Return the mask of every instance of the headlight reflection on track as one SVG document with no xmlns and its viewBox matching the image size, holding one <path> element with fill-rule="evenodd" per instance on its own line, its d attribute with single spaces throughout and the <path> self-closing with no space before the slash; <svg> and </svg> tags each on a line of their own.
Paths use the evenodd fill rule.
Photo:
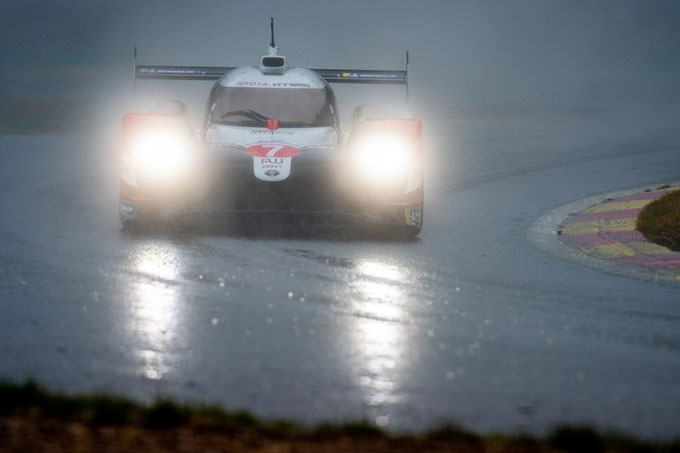
<svg viewBox="0 0 680 453">
<path fill-rule="evenodd" d="M 372 261 L 365 261 L 358 266 L 358 270 L 367 276 L 380 278 L 395 281 L 400 281 L 404 277 L 401 271 L 398 267 Z"/>
<path fill-rule="evenodd" d="M 356 296 L 353 305 L 353 310 L 356 314 L 352 318 L 352 340 L 357 358 L 354 367 L 359 384 L 364 391 L 364 402 L 370 408 L 376 423 L 382 427 L 390 423 L 387 415 L 380 413 L 380 406 L 399 403 L 404 397 L 395 391 L 401 378 L 407 348 L 404 327 L 405 314 L 403 306 L 405 296 L 398 283 L 405 275 L 398 267 L 368 260 L 356 267 L 360 275 L 353 285 Z"/>
<path fill-rule="evenodd" d="M 135 354 L 141 363 L 141 371 L 144 376 L 153 380 L 161 379 L 170 369 L 167 363 L 167 356 L 170 345 L 177 334 L 179 296 L 178 289 L 172 285 L 172 281 L 180 274 L 177 265 L 178 259 L 174 246 L 164 243 L 142 245 L 131 257 L 130 267 L 138 274 L 129 289 L 129 297 L 130 317 L 128 325 L 135 343 Z"/>
</svg>

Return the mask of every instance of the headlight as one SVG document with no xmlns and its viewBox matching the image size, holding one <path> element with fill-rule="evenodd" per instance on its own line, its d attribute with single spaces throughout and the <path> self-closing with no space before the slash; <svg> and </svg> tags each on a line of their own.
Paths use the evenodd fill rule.
<svg viewBox="0 0 680 453">
<path fill-rule="evenodd" d="M 382 183 L 406 175 L 412 155 L 411 145 L 407 139 L 399 134 L 392 132 L 376 132 L 361 138 L 355 145 L 354 150 L 355 162 L 362 177 Z"/>
<path fill-rule="evenodd" d="M 175 176 L 184 170 L 189 165 L 192 149 L 191 143 L 186 133 L 165 129 L 158 129 L 146 131 L 133 139 L 130 150 L 132 162 L 137 170 L 153 176 Z"/>
</svg>

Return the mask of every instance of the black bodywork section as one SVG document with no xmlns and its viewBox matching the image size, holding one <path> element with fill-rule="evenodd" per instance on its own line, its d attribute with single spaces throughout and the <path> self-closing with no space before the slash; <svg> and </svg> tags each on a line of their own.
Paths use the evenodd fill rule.
<svg viewBox="0 0 680 453">
<path fill-rule="evenodd" d="M 253 168 L 253 157 L 247 154 L 244 148 L 235 146 L 207 146 L 206 153 L 207 173 L 210 179 L 203 201 L 203 208 L 209 211 L 281 211 L 302 213 L 307 212 L 331 212 L 354 211 L 356 207 L 340 187 L 340 179 L 344 166 L 343 152 L 340 148 L 326 147 L 312 147 L 304 148 L 299 156 L 292 157 L 290 175 L 284 181 L 263 181 L 256 177 Z"/>
</svg>

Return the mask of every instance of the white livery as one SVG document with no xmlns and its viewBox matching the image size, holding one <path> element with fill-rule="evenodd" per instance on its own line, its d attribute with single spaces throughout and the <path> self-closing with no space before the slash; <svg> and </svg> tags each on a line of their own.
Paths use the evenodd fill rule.
<svg viewBox="0 0 680 453">
<path fill-rule="evenodd" d="M 189 122 L 186 107 L 179 100 L 162 103 L 150 113 L 128 113 L 124 118 L 123 170 L 121 176 L 120 216 L 124 226 L 138 226 L 171 221 L 176 217 L 203 213 L 217 219 L 225 215 L 264 215 L 324 218 L 336 222 L 356 220 L 384 227 L 387 232 L 408 236 L 418 235 L 423 221 L 423 190 L 422 127 L 419 120 L 392 110 L 371 106 L 358 106 L 355 110 L 351 132 L 347 137 L 340 131 L 336 99 L 330 83 L 399 84 L 408 86 L 408 67 L 403 71 L 323 69 L 312 69 L 290 66 L 274 43 L 272 21 L 272 39 L 268 54 L 262 57 L 258 65 L 238 68 L 226 67 L 148 66 L 135 63 L 135 79 L 206 80 L 215 82 L 206 103 L 205 119 L 197 135 Z"/>
</svg>

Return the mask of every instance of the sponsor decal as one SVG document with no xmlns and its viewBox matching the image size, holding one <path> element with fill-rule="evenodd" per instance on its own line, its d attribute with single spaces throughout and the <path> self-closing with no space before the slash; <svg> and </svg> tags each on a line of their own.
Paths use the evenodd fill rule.
<svg viewBox="0 0 680 453">
<path fill-rule="evenodd" d="M 270 86 L 268 82 L 259 81 L 237 81 L 231 86 L 240 87 L 268 87 Z"/>
<path fill-rule="evenodd" d="M 256 177 L 261 180 L 266 181 L 280 181 L 284 180 L 290 175 L 291 163 L 293 157 L 300 155 L 300 150 L 293 146 L 281 144 L 259 144 L 246 147 L 246 154 L 253 157 L 253 170 Z"/>
<path fill-rule="evenodd" d="M 119 208 L 121 214 L 127 217 L 134 217 L 136 213 L 137 209 L 136 204 L 128 201 L 122 200 L 121 200 Z"/>
<path fill-rule="evenodd" d="M 269 130 L 265 129 L 260 129 L 262 130 L 252 130 L 248 131 L 248 134 L 253 135 L 261 135 L 265 134 L 270 137 L 273 133 Z M 294 135 L 298 134 L 298 133 L 284 129 L 278 129 L 276 133 L 277 136 L 286 135 Z M 271 141 L 267 142 L 261 142 L 264 143 L 270 143 Z"/>
<path fill-rule="evenodd" d="M 407 223 L 413 225 L 419 225 L 421 221 L 421 215 L 422 215 L 420 207 L 412 207 L 409 209 L 405 209 L 406 212 L 407 210 Z"/>
<path fill-rule="evenodd" d="M 264 81 L 248 81 L 241 80 L 232 82 L 227 86 L 234 87 L 244 87 L 267 88 L 313 88 L 311 84 L 304 82 L 272 82 L 272 83 Z"/>
<path fill-rule="evenodd" d="M 199 75 L 202 73 L 200 69 L 180 68 L 141 68 L 139 72 L 141 73 L 158 74 L 192 74 Z"/>
<path fill-rule="evenodd" d="M 285 180 L 290 174 L 292 157 L 272 158 L 253 157 L 253 170 L 256 177 L 263 181 L 270 181 L 272 182 Z"/>
<path fill-rule="evenodd" d="M 387 73 L 374 73 L 352 72 L 345 72 L 341 74 L 343 78 L 367 78 L 396 79 L 400 78 L 399 74 Z"/>
<path fill-rule="evenodd" d="M 273 87 L 286 88 L 311 88 L 311 85 L 307 83 L 289 82 L 278 82 L 272 84 Z"/>
<path fill-rule="evenodd" d="M 261 161 L 262 165 L 282 165 L 284 161 L 283 158 L 262 158 Z"/>
</svg>

